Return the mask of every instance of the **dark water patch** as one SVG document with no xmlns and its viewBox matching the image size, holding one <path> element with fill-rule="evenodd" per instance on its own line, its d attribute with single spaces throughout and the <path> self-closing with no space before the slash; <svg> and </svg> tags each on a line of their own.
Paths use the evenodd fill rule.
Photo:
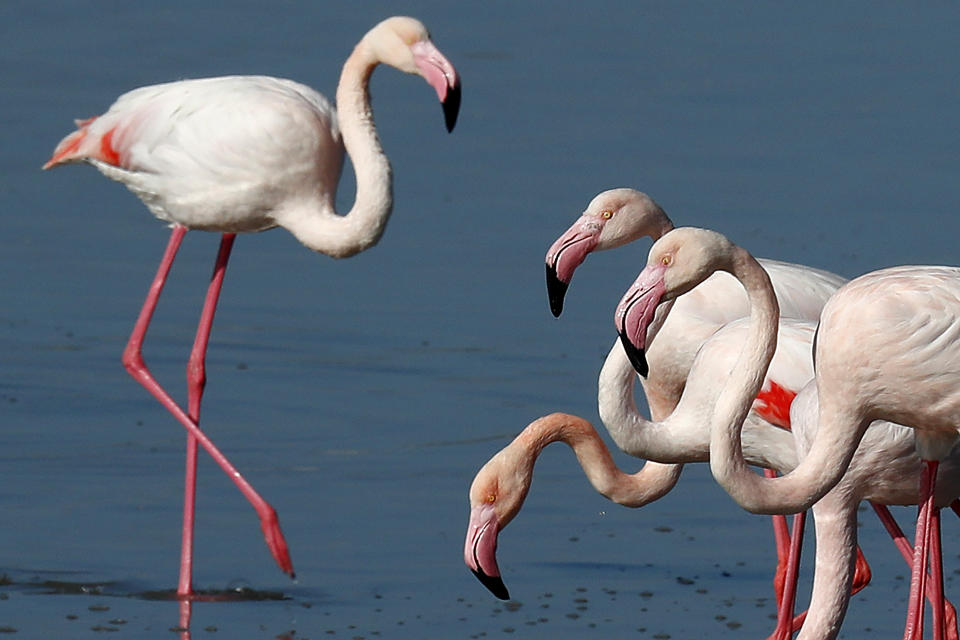
<svg viewBox="0 0 960 640">
<path fill-rule="evenodd" d="M 281 592 L 258 590 L 247 587 L 239 587 L 235 588 L 218 590 L 212 589 L 195 590 L 189 599 L 195 602 L 247 602 L 292 600 L 292 597 Z M 141 592 L 132 596 L 148 600 L 171 601 L 181 600 L 174 589 Z"/>
</svg>

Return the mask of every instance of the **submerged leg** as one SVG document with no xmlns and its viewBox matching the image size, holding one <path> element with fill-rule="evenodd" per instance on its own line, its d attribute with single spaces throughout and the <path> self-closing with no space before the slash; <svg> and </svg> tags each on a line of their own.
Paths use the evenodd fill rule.
<svg viewBox="0 0 960 640">
<path fill-rule="evenodd" d="M 286 543 L 281 532 L 275 510 L 262 498 L 200 429 L 194 420 L 184 412 L 154 378 L 145 364 L 142 354 L 142 346 L 148 327 L 173 261 L 186 231 L 185 227 L 175 225 L 159 268 L 123 354 L 123 364 L 130 374 L 167 408 L 227 474 L 257 511 L 266 542 L 275 560 L 283 571 L 292 575 L 293 571 Z"/>
</svg>

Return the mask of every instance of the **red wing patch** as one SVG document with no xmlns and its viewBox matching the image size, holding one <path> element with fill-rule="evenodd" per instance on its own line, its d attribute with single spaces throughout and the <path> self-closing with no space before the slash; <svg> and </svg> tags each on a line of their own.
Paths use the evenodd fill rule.
<svg viewBox="0 0 960 640">
<path fill-rule="evenodd" d="M 796 397 L 796 393 L 779 385 L 771 380 L 769 389 L 760 391 L 753 405 L 752 410 L 765 420 L 776 426 L 790 430 L 790 407 L 794 398 Z"/>
</svg>

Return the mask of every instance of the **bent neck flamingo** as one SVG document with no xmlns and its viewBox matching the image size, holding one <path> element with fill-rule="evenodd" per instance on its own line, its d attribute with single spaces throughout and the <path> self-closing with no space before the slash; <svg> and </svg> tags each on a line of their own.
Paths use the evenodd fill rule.
<svg viewBox="0 0 960 640">
<path fill-rule="evenodd" d="M 727 492 L 744 508 L 759 513 L 790 513 L 809 508 L 840 481 L 871 421 L 886 420 L 915 428 L 919 457 L 933 461 L 948 455 L 956 441 L 960 401 L 960 373 L 954 365 L 960 353 L 960 269 L 948 267 L 900 267 L 867 274 L 842 287 L 824 308 L 815 348 L 816 378 L 819 404 L 817 433 L 806 456 L 791 473 L 779 478 L 761 478 L 748 470 L 739 433 L 776 348 L 777 303 L 767 274 L 748 253 L 719 234 L 700 229 L 680 229 L 664 237 L 651 249 L 648 265 L 622 299 L 614 319 L 632 361 L 643 367 L 644 331 L 660 301 L 682 294 L 717 270 L 729 271 L 743 283 L 751 302 L 751 325 L 732 375 L 717 398 L 711 422 L 710 469 Z M 906 637 L 917 637 L 921 624 L 929 522 L 932 515 L 935 461 L 926 466 L 919 496 L 921 517 L 917 529 Z"/>
<path fill-rule="evenodd" d="M 351 256 L 375 244 L 383 233 L 392 209 L 391 166 L 379 143 L 370 105 L 369 84 L 373 70 L 381 63 L 422 77 L 434 88 L 443 106 L 447 129 L 452 131 L 460 105 L 460 84 L 456 70 L 431 41 L 425 26 L 411 17 L 391 17 L 376 25 L 362 38 L 344 64 L 336 94 L 337 109 L 312 88 L 289 80 L 260 76 L 236 76 L 182 81 L 140 88 L 123 95 L 103 115 L 77 122 L 78 129 L 60 142 L 44 169 L 71 162 L 89 162 L 108 177 L 127 185 L 157 217 L 174 227 L 166 251 L 122 358 L 129 373 L 150 391 L 188 431 L 185 503 L 178 597 L 192 595 L 192 547 L 197 443 L 215 459 L 257 510 L 269 550 L 282 570 L 292 575 L 294 568 L 274 510 L 235 469 L 198 426 L 201 396 L 205 382 L 204 360 L 215 309 L 235 234 L 284 227 L 311 250 L 338 258 Z M 174 257 L 188 228 L 224 233 L 188 365 L 188 409 L 185 413 L 155 379 L 144 363 L 141 346 Z M 356 199 L 348 214 L 338 215 L 333 206 L 345 149 L 356 171 Z"/>
</svg>

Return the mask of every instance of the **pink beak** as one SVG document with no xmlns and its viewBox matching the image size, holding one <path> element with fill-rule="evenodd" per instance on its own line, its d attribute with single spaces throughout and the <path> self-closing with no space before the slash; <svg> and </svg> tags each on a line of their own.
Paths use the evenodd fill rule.
<svg viewBox="0 0 960 640">
<path fill-rule="evenodd" d="M 427 82 L 434 88 L 443 107 L 445 122 L 448 132 L 452 131 L 455 125 L 459 110 L 461 98 L 461 88 L 458 74 L 453 66 L 431 41 L 425 40 L 413 44 L 411 48 L 414 58 L 414 62 Z"/>
<path fill-rule="evenodd" d="M 623 296 L 615 311 L 615 325 L 626 353 L 636 371 L 642 376 L 646 377 L 649 371 L 644 352 L 646 345 L 647 329 L 666 290 L 664 279 L 665 266 L 657 264 L 647 266 Z"/>
<path fill-rule="evenodd" d="M 510 596 L 500 576 L 500 572 L 496 560 L 497 537 L 499 526 L 497 517 L 492 506 L 486 504 L 475 507 L 471 510 L 470 520 L 465 541 L 464 556 L 465 562 L 477 578 L 499 599 L 508 600 Z"/>
<path fill-rule="evenodd" d="M 575 270 L 597 246 L 603 226 L 593 217 L 581 217 L 551 245 L 546 256 L 546 272 L 548 295 L 551 311 L 555 317 L 559 317 L 562 312 L 564 297 Z"/>
</svg>

